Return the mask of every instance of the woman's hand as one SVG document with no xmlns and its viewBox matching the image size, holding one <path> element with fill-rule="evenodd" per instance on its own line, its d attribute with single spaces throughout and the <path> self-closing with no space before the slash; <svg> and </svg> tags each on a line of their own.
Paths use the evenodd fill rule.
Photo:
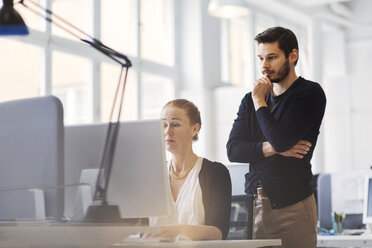
<svg viewBox="0 0 372 248">
<path fill-rule="evenodd" d="M 184 226 L 179 224 L 177 224 L 173 225 L 161 226 L 160 231 L 158 232 L 153 233 L 147 232 L 142 235 L 143 238 L 149 238 L 160 237 L 173 238 L 182 233 L 182 231 L 184 228 Z"/>
<path fill-rule="evenodd" d="M 148 232 L 144 233 L 141 237 L 146 238 L 165 237 L 163 238 L 175 238 L 180 235 L 181 239 L 200 240 L 222 240 L 222 233 L 216 226 L 197 225 L 177 224 L 172 225 L 160 226 L 160 231 L 152 233 Z"/>
</svg>

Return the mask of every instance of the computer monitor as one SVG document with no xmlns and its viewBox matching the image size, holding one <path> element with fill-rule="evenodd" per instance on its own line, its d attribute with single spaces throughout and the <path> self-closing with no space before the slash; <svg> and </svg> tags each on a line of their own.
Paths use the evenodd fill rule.
<svg viewBox="0 0 372 248">
<path fill-rule="evenodd" d="M 120 128 L 112 169 L 109 180 L 107 196 L 108 203 L 112 205 L 118 205 L 122 218 L 132 218 L 167 215 L 168 211 L 166 193 L 167 186 L 165 152 L 164 148 L 163 127 L 161 120 L 148 120 L 146 121 L 138 121 L 124 122 L 120 123 Z M 99 169 L 100 163 L 100 158 L 102 151 L 107 124 L 96 124 L 67 126 L 65 129 L 65 180 L 67 184 L 77 183 L 82 169 L 93 168 Z M 71 215 L 71 204 L 74 200 L 75 196 L 70 191 L 66 191 L 66 205 L 68 208 L 64 215 Z"/>
<path fill-rule="evenodd" d="M 363 223 L 366 224 L 367 229 L 371 230 L 372 222 L 372 175 L 368 175 L 365 179 L 364 198 L 363 218 Z"/>
</svg>

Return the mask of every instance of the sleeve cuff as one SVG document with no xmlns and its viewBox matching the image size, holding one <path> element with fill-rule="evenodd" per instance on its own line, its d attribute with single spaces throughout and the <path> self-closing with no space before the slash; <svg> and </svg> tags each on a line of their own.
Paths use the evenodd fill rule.
<svg viewBox="0 0 372 248">
<path fill-rule="evenodd" d="M 262 142 L 258 143 L 255 145 L 255 152 L 257 156 L 257 158 L 264 158 L 264 155 L 262 149 Z"/>
<path fill-rule="evenodd" d="M 262 106 L 256 110 L 256 113 L 260 113 L 264 112 L 269 111 L 269 107 L 267 106 Z"/>
</svg>

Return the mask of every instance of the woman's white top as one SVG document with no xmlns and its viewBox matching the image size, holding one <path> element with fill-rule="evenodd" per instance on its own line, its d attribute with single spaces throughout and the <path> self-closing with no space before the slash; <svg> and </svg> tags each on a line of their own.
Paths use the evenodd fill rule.
<svg viewBox="0 0 372 248">
<path fill-rule="evenodd" d="M 169 187 L 167 189 L 167 194 L 168 206 L 170 206 L 169 216 L 154 217 L 150 217 L 149 221 L 151 226 L 157 226 L 175 224 L 203 225 L 205 221 L 205 215 L 204 206 L 202 200 L 202 193 L 199 181 L 199 173 L 202 166 L 203 158 L 199 157 L 198 156 L 197 160 L 187 176 L 184 183 L 181 188 L 175 202 L 171 190 L 169 179 L 169 173 L 171 164 L 170 161 L 167 165 L 168 169 L 167 178 Z"/>
</svg>

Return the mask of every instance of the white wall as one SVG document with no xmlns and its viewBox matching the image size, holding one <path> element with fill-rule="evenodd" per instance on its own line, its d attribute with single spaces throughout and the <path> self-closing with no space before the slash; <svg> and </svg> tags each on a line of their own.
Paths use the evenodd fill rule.
<svg viewBox="0 0 372 248">
<path fill-rule="evenodd" d="M 324 51 L 323 56 L 324 63 L 323 68 L 326 94 L 328 99 L 325 120 L 325 162 L 324 171 L 329 172 L 359 170 L 368 170 L 372 164 L 372 154 L 371 149 L 372 131 L 371 127 L 372 119 L 372 103 L 369 99 L 372 91 L 371 72 L 371 66 L 370 59 L 372 55 L 372 25 L 370 12 L 371 6 L 371 1 L 353 1 L 353 7 L 354 15 L 352 21 L 355 24 L 347 28 L 341 28 L 325 33 L 323 44 Z"/>
<path fill-rule="evenodd" d="M 324 162 L 323 171 L 330 172 L 347 170 L 353 167 L 352 155 L 351 134 L 351 118 L 350 95 L 350 82 L 349 77 L 346 71 L 346 43 L 344 31 L 342 29 L 334 28 L 323 32 L 323 51 L 321 60 L 323 64 L 323 85 L 327 98 L 327 104 L 325 116 L 323 122 L 324 141 Z"/>
<path fill-rule="evenodd" d="M 215 159 L 225 164 L 231 164 L 228 159 L 227 156 L 226 144 L 234 121 L 236 119 L 238 110 L 242 99 L 249 90 L 248 89 L 232 86 L 226 86 L 215 89 L 213 96 L 214 106 L 216 110 L 215 120 L 216 132 L 215 143 L 216 141 L 216 154 Z"/>
<path fill-rule="evenodd" d="M 350 98 L 351 106 L 351 142 L 352 150 L 353 168 L 358 169 L 368 169 L 372 164 L 372 143 L 371 145 L 372 137 L 372 105 L 371 97 L 372 87 L 372 75 L 371 77 L 372 69 L 371 65 L 372 49 L 372 38 L 359 41 L 353 41 L 348 44 L 347 49 L 349 58 L 348 63 L 348 69 L 350 72 L 350 90 L 351 100 Z"/>
</svg>

